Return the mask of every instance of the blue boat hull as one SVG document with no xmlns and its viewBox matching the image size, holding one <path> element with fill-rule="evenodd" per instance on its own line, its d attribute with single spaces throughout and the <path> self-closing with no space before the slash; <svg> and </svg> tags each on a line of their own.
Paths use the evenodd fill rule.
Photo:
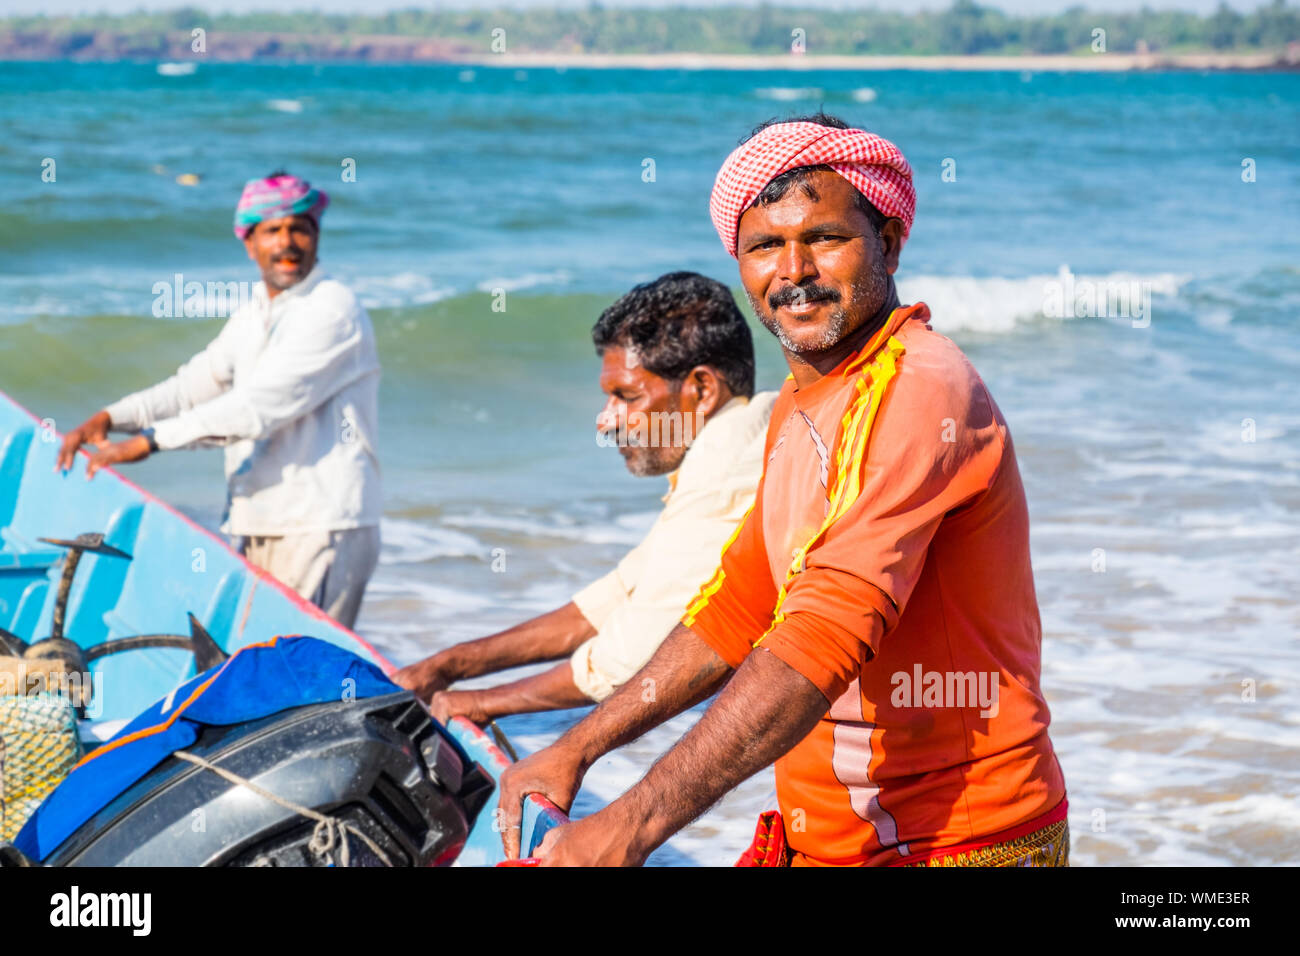
<svg viewBox="0 0 1300 956">
<path fill-rule="evenodd" d="M 190 612 L 227 653 L 276 635 L 306 634 L 345 648 L 391 672 L 392 666 L 372 646 L 234 552 L 226 542 L 109 469 L 85 481 L 85 455 L 63 476 L 53 472 L 61 436 L 0 392 L 0 626 L 30 642 L 50 636 L 65 550 L 39 539 L 74 539 L 85 532 L 103 534 L 104 543 L 131 557 L 86 552 L 80 560 L 64 612 L 64 636 L 86 649 L 112 639 L 141 634 L 189 634 Z M 148 647 L 99 658 L 91 666 L 95 692 L 86 716 L 104 727 L 132 718 L 195 674 L 194 654 L 181 648 Z M 479 819 L 458 862 L 467 865 L 493 865 L 503 857 L 494 799 Z M 473 724 L 457 718 L 448 729 L 495 779 L 510 760 Z M 525 807 L 523 846 L 531 851 L 545 832 L 565 819 L 551 804 L 530 796 Z"/>
</svg>

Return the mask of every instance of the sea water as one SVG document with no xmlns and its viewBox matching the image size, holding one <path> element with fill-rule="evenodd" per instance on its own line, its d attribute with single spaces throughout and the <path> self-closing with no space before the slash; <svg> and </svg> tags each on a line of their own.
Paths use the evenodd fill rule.
<svg viewBox="0 0 1300 956">
<path fill-rule="evenodd" d="M 283 166 L 330 191 L 320 261 L 370 308 L 384 369 L 379 443 L 386 490 L 383 555 L 357 629 L 399 664 L 558 606 L 635 544 L 654 519 L 664 480 L 630 478 L 616 452 L 597 445 L 593 422 L 602 402 L 588 330 L 602 309 L 633 284 L 675 269 L 696 269 L 740 289 L 734 261 L 723 252 L 708 220 L 708 189 L 724 155 L 759 121 L 822 108 L 897 141 L 915 167 L 919 212 L 897 276 L 904 302 L 923 301 L 984 377 L 1013 432 L 1029 501 L 1051 731 L 1068 783 L 1076 864 L 1250 864 L 1300 861 L 1300 527 L 1300 229 L 1300 77 L 1293 75 L 646 71 L 202 63 L 192 73 L 158 72 L 156 64 L 0 63 L 0 386 L 63 431 L 122 394 L 162 379 L 217 334 L 222 308 L 163 307 L 163 287 L 258 280 L 230 226 L 242 181 Z M 762 773 L 658 852 L 653 862 L 730 863 L 745 845 L 772 786 Z M 225 496 L 216 452 L 160 455 L 127 473 L 213 528 Z M 574 811 L 586 814 L 620 793 L 699 715 L 682 716 L 595 766 Z M 581 714 L 510 717 L 503 728 L 523 748 L 543 747 Z M 786 370 L 770 337 L 756 325 L 760 388 L 778 388 Z"/>
</svg>

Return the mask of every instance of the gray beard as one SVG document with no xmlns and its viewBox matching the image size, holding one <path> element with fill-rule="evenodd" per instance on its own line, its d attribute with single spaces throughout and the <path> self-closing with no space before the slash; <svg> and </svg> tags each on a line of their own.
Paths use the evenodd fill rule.
<svg viewBox="0 0 1300 956">
<path fill-rule="evenodd" d="M 637 446 L 635 450 L 625 458 L 625 464 L 630 474 L 636 477 L 649 477 L 667 474 L 679 468 L 686 450 L 678 448 L 656 448 Z"/>
<path fill-rule="evenodd" d="M 795 343 L 773 313 L 768 310 L 767 303 L 747 293 L 751 306 L 762 325 L 774 334 L 785 350 L 796 355 L 815 355 L 833 347 L 851 333 L 849 308 L 864 310 L 868 317 L 875 314 L 884 302 L 889 292 L 889 274 L 882 268 L 878 268 L 863 282 L 854 283 L 851 287 L 851 294 L 848 306 L 841 302 L 833 309 L 822 335 L 812 342 Z"/>
<path fill-rule="evenodd" d="M 760 321 L 769 332 L 773 333 L 786 351 L 796 354 L 814 354 L 822 352 L 838 343 L 848 333 L 849 315 L 842 305 L 836 307 L 830 314 L 829 321 L 820 337 L 811 343 L 806 342 L 798 343 L 791 339 L 786 330 L 772 315 L 765 315 L 750 298 Z"/>
</svg>

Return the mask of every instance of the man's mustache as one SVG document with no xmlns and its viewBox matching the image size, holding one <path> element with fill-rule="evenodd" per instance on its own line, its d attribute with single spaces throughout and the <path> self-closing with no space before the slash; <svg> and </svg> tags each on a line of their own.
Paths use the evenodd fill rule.
<svg viewBox="0 0 1300 956">
<path fill-rule="evenodd" d="M 822 301 L 840 302 L 840 296 L 838 292 L 831 288 L 814 284 L 805 286 L 792 286 L 782 289 L 768 297 L 769 306 L 773 311 L 785 305 L 811 303 Z"/>
</svg>

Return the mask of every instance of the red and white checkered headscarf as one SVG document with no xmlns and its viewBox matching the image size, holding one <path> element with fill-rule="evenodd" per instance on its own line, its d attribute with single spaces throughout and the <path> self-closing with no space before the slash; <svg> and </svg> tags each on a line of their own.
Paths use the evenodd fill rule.
<svg viewBox="0 0 1300 956">
<path fill-rule="evenodd" d="M 899 218 L 904 224 L 904 239 L 910 232 L 915 212 L 916 196 L 910 165 L 893 142 L 861 129 L 838 129 L 811 122 L 790 122 L 770 125 L 731 152 L 717 175 L 710 200 L 710 216 L 726 250 L 736 258 L 739 218 L 771 180 L 794 168 L 826 164 L 855 187 L 885 216 Z"/>
</svg>

